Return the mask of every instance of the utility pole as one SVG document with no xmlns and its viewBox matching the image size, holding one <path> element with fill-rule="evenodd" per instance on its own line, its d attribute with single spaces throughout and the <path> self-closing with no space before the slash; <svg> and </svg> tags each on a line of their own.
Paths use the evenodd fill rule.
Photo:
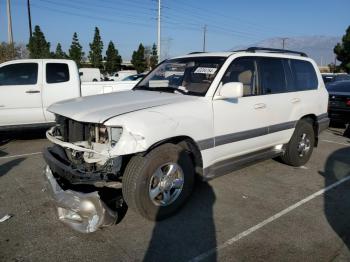
<svg viewBox="0 0 350 262">
<path fill-rule="evenodd" d="M 11 9 L 10 4 L 10 0 L 7 0 L 7 9 L 8 25 L 8 42 L 9 44 L 13 44 L 13 39 L 12 26 Z"/>
<path fill-rule="evenodd" d="M 161 62 L 161 0 L 158 0 L 158 19 L 157 23 L 158 29 L 158 33 L 157 46 L 157 50 L 158 62 Z"/>
<path fill-rule="evenodd" d="M 30 4 L 30 0 L 27 0 L 27 7 L 28 15 L 29 29 L 29 33 L 31 39 L 32 36 L 32 28 L 31 17 Z"/>
<path fill-rule="evenodd" d="M 287 38 L 281 38 L 282 42 L 282 48 L 285 49 L 285 41 L 289 39 Z"/>
<path fill-rule="evenodd" d="M 207 25 L 204 25 L 203 30 L 203 52 L 206 52 L 206 39 Z"/>
</svg>

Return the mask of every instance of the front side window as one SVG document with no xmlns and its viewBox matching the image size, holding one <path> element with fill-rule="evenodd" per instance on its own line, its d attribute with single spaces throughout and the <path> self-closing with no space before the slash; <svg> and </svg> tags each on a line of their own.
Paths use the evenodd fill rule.
<svg viewBox="0 0 350 262">
<path fill-rule="evenodd" d="M 256 95 L 258 92 L 255 82 L 256 75 L 255 64 L 255 58 L 251 57 L 242 57 L 236 59 L 232 62 L 227 70 L 224 75 L 222 80 L 222 84 L 233 82 L 241 82 L 243 85 L 243 96 L 247 96 Z"/>
<path fill-rule="evenodd" d="M 13 64 L 4 66 L 0 68 L 0 85 L 33 85 L 37 83 L 38 73 L 38 64 L 36 63 L 21 63 L 17 64 Z"/>
<path fill-rule="evenodd" d="M 297 60 L 293 59 L 290 62 L 293 73 L 294 79 L 294 89 L 297 91 L 310 90 L 317 89 L 318 87 L 318 82 L 317 78 L 316 73 L 313 66 L 310 62 L 301 60 Z"/>
<path fill-rule="evenodd" d="M 189 95 L 204 96 L 208 90 L 217 73 L 226 59 L 226 57 L 189 57 L 187 58 L 181 58 L 168 60 L 160 64 L 133 89 L 138 90 L 161 91 L 168 92 L 174 92 Z"/>
<path fill-rule="evenodd" d="M 282 59 L 276 58 L 268 58 L 263 57 L 259 59 L 258 68 L 260 84 L 261 89 L 263 94 L 274 94 L 287 92 L 285 72 L 284 71 L 284 64 Z"/>
<path fill-rule="evenodd" d="M 70 78 L 68 65 L 64 63 L 47 63 L 46 66 L 46 79 L 47 83 L 60 83 L 69 81 Z"/>
</svg>

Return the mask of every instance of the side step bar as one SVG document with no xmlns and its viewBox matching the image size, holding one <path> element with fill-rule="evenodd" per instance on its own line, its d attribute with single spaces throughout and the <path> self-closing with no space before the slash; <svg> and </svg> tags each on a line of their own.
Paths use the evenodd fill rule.
<svg viewBox="0 0 350 262">
<path fill-rule="evenodd" d="M 266 149 L 240 156 L 224 160 L 214 164 L 204 169 L 203 176 L 203 181 L 207 181 L 219 176 L 225 175 L 231 172 L 242 168 L 247 166 L 253 162 L 256 162 L 272 158 L 278 157 L 284 152 L 283 149 L 268 148 Z"/>
</svg>

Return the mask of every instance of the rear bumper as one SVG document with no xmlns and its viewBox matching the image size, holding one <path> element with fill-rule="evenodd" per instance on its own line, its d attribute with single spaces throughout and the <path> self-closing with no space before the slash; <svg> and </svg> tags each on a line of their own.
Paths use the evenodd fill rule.
<svg viewBox="0 0 350 262">
<path fill-rule="evenodd" d="M 328 114 L 330 119 L 336 121 L 347 123 L 350 122 L 350 109 L 338 109 L 330 108 L 329 110 L 329 114 Z"/>
<path fill-rule="evenodd" d="M 101 200 L 97 191 L 89 193 L 83 193 L 70 190 L 63 190 L 57 182 L 49 166 L 45 168 L 44 174 L 46 179 L 47 188 L 56 204 L 59 220 L 73 229 L 82 233 L 86 233 L 93 232 L 102 227 L 115 224 L 117 217 L 117 213 L 108 208 L 105 203 Z"/>
</svg>

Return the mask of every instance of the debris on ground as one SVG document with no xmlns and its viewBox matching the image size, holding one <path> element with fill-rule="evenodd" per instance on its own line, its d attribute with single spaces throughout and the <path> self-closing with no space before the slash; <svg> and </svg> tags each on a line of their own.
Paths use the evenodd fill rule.
<svg viewBox="0 0 350 262">
<path fill-rule="evenodd" d="M 11 214 L 7 214 L 1 218 L 0 219 L 0 223 L 4 222 L 14 216 Z"/>
</svg>

